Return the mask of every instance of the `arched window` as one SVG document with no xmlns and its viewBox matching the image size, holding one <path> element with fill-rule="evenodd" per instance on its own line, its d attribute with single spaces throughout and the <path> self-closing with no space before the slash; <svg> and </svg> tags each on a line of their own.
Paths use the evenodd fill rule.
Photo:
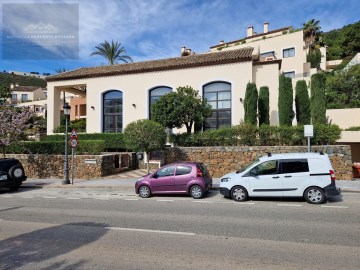
<svg viewBox="0 0 360 270">
<path fill-rule="evenodd" d="M 210 130 L 218 129 L 222 127 L 226 127 L 231 126 L 231 84 L 223 82 L 216 82 L 205 85 L 203 88 L 203 97 L 207 99 L 207 103 L 211 105 L 212 109 L 212 115 L 205 120 L 204 126 L 204 130 Z"/>
<path fill-rule="evenodd" d="M 159 99 L 162 96 L 166 94 L 171 92 L 172 90 L 172 88 L 164 86 L 160 87 L 157 87 L 150 90 L 149 97 L 149 119 L 151 119 L 151 108 L 152 104 L 156 103 Z"/>
<path fill-rule="evenodd" d="M 121 91 L 114 90 L 110 90 L 112 91 L 106 92 L 103 96 L 103 132 L 122 132 L 123 126 L 123 95 Z"/>
</svg>

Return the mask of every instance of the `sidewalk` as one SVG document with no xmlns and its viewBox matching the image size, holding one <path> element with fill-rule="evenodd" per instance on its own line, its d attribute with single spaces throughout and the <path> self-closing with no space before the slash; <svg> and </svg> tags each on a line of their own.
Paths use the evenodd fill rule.
<svg viewBox="0 0 360 270">
<path fill-rule="evenodd" d="M 110 176 L 104 177 L 97 179 L 85 180 L 87 179 L 74 179 L 74 184 L 63 185 L 62 183 L 63 179 L 38 179 L 30 178 L 23 182 L 22 187 L 25 188 L 106 188 L 119 190 L 134 191 L 134 187 L 135 183 L 142 175 L 146 174 L 146 170 L 137 170 Z M 360 192 L 360 179 L 352 180 L 336 180 L 336 186 L 340 188 L 342 192 Z M 213 178 L 213 189 L 218 189 L 219 187 L 220 178 Z"/>
</svg>

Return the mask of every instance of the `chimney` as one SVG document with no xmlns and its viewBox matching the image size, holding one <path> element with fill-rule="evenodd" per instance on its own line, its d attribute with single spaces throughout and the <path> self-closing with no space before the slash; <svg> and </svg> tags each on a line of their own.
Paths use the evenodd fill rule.
<svg viewBox="0 0 360 270">
<path fill-rule="evenodd" d="M 14 89 L 14 84 L 12 82 L 10 85 L 10 89 Z"/>
<path fill-rule="evenodd" d="M 225 44 L 224 43 L 224 40 L 220 40 L 219 43 L 221 45 Z"/>
<path fill-rule="evenodd" d="M 191 55 L 192 50 L 189 48 L 187 48 L 186 51 L 188 54 L 189 55 Z"/>
<path fill-rule="evenodd" d="M 264 22 L 264 33 L 268 33 L 269 29 L 269 23 L 268 22 Z"/>
<path fill-rule="evenodd" d="M 181 49 L 181 54 L 182 54 L 186 51 L 186 47 L 184 46 L 182 46 Z"/>
<path fill-rule="evenodd" d="M 15 87 L 19 87 L 19 83 L 17 83 L 16 82 Z"/>
<path fill-rule="evenodd" d="M 253 36 L 254 32 L 254 27 L 253 26 L 249 26 L 247 29 L 247 37 L 249 37 Z"/>
</svg>

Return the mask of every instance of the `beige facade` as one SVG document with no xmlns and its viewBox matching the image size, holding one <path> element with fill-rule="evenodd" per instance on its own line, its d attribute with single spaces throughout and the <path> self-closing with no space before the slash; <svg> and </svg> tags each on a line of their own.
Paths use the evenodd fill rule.
<svg viewBox="0 0 360 270">
<path fill-rule="evenodd" d="M 13 83 L 10 87 L 11 93 L 12 95 L 11 100 L 12 104 L 18 104 L 18 103 L 34 101 L 40 100 L 44 100 L 46 99 L 46 95 L 41 87 L 25 86 L 14 86 Z"/>
<path fill-rule="evenodd" d="M 252 49 L 247 48 L 233 52 L 226 52 L 198 55 L 161 60 L 127 64 L 97 68 L 90 68 L 53 76 L 48 78 L 48 111 L 47 120 L 48 134 L 52 133 L 54 128 L 58 127 L 60 120 L 60 113 L 58 109 L 61 104 L 60 97 L 62 91 L 69 91 L 86 96 L 87 133 L 99 133 L 104 131 L 103 124 L 103 115 L 104 109 L 103 96 L 110 90 L 116 90 L 121 91 L 123 100 L 122 111 L 122 117 L 123 129 L 128 124 L 136 120 L 149 118 L 149 95 L 151 90 L 157 87 L 169 87 L 174 92 L 178 86 L 190 86 L 197 90 L 202 96 L 204 85 L 216 82 L 224 82 L 231 85 L 231 125 L 238 125 L 244 116 L 243 103 L 247 82 L 254 82 L 259 86 L 268 86 L 270 93 L 271 122 L 276 125 L 278 121 L 277 112 L 277 103 L 278 81 L 280 61 L 259 62 L 253 59 Z M 242 58 L 244 51 L 247 55 Z M 235 59 L 234 54 L 240 56 Z M 110 71 L 114 74 L 109 75 Z"/>
<path fill-rule="evenodd" d="M 284 73 L 288 76 L 294 78 L 293 85 L 295 86 L 297 80 L 306 80 L 308 83 L 312 74 L 316 73 L 316 69 L 311 70 L 310 63 L 307 63 L 307 55 L 308 49 L 303 39 L 303 30 L 298 30 L 294 31 L 291 26 L 271 31 L 269 31 L 269 23 L 265 22 L 263 32 L 259 34 L 255 33 L 255 29 L 251 26 L 248 27 L 247 32 L 247 37 L 238 40 L 227 42 L 222 41 L 217 45 L 210 47 L 210 52 L 222 51 L 238 49 L 248 47 L 252 47 L 258 51 L 260 56 L 260 60 L 282 59 L 280 73 Z M 326 70 L 326 48 L 324 47 L 320 49 L 322 56 L 322 60 L 320 65 L 323 70 Z"/>
</svg>

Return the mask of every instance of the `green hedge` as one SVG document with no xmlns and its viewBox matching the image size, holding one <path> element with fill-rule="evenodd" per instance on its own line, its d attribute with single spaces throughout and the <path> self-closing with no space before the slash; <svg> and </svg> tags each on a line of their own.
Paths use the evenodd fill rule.
<svg viewBox="0 0 360 270">
<path fill-rule="evenodd" d="M 245 145 L 249 146 L 260 145 L 265 146 L 296 145 L 307 145 L 307 138 L 304 137 L 304 126 L 276 126 L 262 125 L 259 127 L 244 123 L 237 126 L 199 133 L 191 134 L 174 134 L 170 136 L 170 142 L 177 146 L 236 146 Z M 314 125 L 314 136 L 311 140 L 312 145 L 322 145 L 333 144 L 341 137 L 341 129 L 336 125 Z"/>
<path fill-rule="evenodd" d="M 55 141 L 43 142 L 27 141 L 25 142 L 18 142 L 7 147 L 6 150 L 7 153 L 18 154 L 48 154 L 59 155 L 64 154 L 65 150 L 65 141 Z M 81 142 L 76 149 L 76 154 L 86 154 L 97 155 L 105 151 L 105 145 L 104 141 L 100 140 L 87 140 Z M 71 155 L 71 147 L 69 146 L 68 150 Z"/>
<path fill-rule="evenodd" d="M 79 133 L 78 136 L 79 146 L 84 142 L 82 141 L 95 140 L 103 140 L 105 144 L 105 150 L 108 151 L 125 151 L 126 149 L 125 145 L 124 144 L 123 133 Z M 45 142 L 46 141 L 50 142 L 51 141 L 65 141 L 65 135 L 61 134 L 62 135 L 59 134 L 55 135 L 47 135 L 40 138 L 40 140 Z"/>
</svg>

